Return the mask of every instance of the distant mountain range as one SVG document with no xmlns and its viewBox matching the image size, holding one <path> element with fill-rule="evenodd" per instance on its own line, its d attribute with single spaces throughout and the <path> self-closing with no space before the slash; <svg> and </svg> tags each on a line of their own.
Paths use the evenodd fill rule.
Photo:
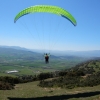
<svg viewBox="0 0 100 100">
<path fill-rule="evenodd" d="M 51 55 L 55 56 L 53 57 L 60 56 L 65 56 L 70 57 L 74 56 L 81 57 L 100 57 L 100 50 L 92 50 L 90 51 L 52 51 L 52 54 Z M 8 49 L 12 50 L 10 49 L 15 50 L 20 50 L 24 52 L 26 51 L 29 52 L 33 53 L 37 55 L 43 55 L 44 51 L 43 53 L 43 50 L 29 49 L 21 47 L 15 46 L 0 46 L 0 49 L 2 49 L 5 51 L 6 50 L 7 52 Z M 0 51 L 1 53 L 1 50 Z"/>
<path fill-rule="evenodd" d="M 93 50 L 89 51 L 68 51 L 58 52 L 59 54 L 61 53 L 63 55 L 78 56 L 81 57 L 100 57 L 100 50 Z M 57 52 L 56 52 L 56 53 L 57 53 Z"/>
</svg>

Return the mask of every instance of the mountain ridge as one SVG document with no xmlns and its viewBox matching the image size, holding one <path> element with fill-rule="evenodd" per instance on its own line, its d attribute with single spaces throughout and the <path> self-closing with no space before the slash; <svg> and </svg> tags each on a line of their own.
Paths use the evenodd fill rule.
<svg viewBox="0 0 100 100">
<path fill-rule="evenodd" d="M 81 51 L 76 51 L 68 50 L 64 51 L 54 50 L 50 53 L 52 53 L 52 55 L 57 56 L 73 56 L 86 57 L 100 57 L 100 50 L 95 50 Z M 15 46 L 0 46 L 0 48 L 10 48 L 18 50 L 30 51 L 31 52 L 42 54 L 44 54 L 44 50 L 32 49 L 28 49 L 23 47 Z"/>
</svg>

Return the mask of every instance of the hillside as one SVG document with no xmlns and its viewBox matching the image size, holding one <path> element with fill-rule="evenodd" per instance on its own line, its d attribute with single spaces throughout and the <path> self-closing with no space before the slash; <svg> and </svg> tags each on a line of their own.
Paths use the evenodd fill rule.
<svg viewBox="0 0 100 100">
<path fill-rule="evenodd" d="M 79 64 L 78 64 L 72 68 L 70 69 L 73 70 L 80 70 L 85 71 L 89 74 L 91 74 L 91 71 L 89 70 L 92 70 L 93 71 L 94 69 L 94 73 L 96 73 L 100 71 L 100 58 L 94 58 L 96 59 L 86 61 Z M 90 71 L 90 72 L 89 72 L 89 71 Z"/>
<path fill-rule="evenodd" d="M 12 48 L 6 48 L 0 47 L 0 62 L 2 60 L 3 62 L 3 59 L 8 61 L 11 60 L 35 60 L 39 59 L 39 61 L 42 57 L 41 58 L 42 55 L 38 53 L 30 51 L 26 50 L 28 51 L 24 50 L 23 50 Z"/>
<path fill-rule="evenodd" d="M 37 86 L 38 82 L 37 80 L 37 82 L 33 82 L 22 84 L 18 84 L 14 87 L 16 88 L 12 90 L 5 90 L 7 91 L 1 90 L 0 91 L 0 100 L 99 100 L 100 98 L 100 84 L 99 86 L 91 87 L 78 88 L 70 89 L 54 88 L 42 88 Z"/>
<path fill-rule="evenodd" d="M 0 61 L 3 61 L 3 59 L 8 61 L 11 60 L 17 60 L 15 61 L 20 60 L 24 60 L 22 61 L 27 60 L 34 60 L 32 61 L 36 60 L 40 60 L 43 59 L 44 55 L 43 51 L 42 53 L 38 53 L 38 51 L 35 51 L 35 52 L 29 49 L 19 47 L 13 46 L 9 47 L 11 46 L 0 46 Z M 81 60 L 82 58 L 83 62 L 85 59 L 85 61 L 90 58 L 86 57 L 82 57 L 70 55 L 65 54 L 64 56 L 58 55 L 60 56 L 56 56 L 52 54 L 51 54 L 50 58 L 53 59 L 62 60 L 60 59 L 65 60 L 76 60 L 74 59 Z"/>
<path fill-rule="evenodd" d="M 92 60 L 82 63 L 79 64 L 74 67 L 64 70 L 58 72 L 56 73 L 55 71 L 55 74 L 57 78 L 52 77 L 54 78 L 51 80 L 46 80 L 40 81 L 40 82 L 39 86 L 44 87 L 53 87 L 57 86 L 55 87 L 67 88 L 71 89 L 77 87 L 85 87 L 89 86 L 92 87 L 98 85 L 100 85 L 100 59 L 96 59 L 98 60 Z"/>
<path fill-rule="evenodd" d="M 52 73 L 59 76 L 53 77 L 55 78 L 50 78 L 43 81 L 37 81 L 24 83 L 18 84 L 16 84 L 12 90 L 6 90 L 4 93 L 4 90 L 0 90 L 0 99 L 3 100 L 98 100 L 100 99 L 100 59 L 95 59 L 97 60 L 90 60 L 83 63 L 81 63 L 72 68 L 69 69 L 56 72 Z M 53 81 L 57 81 L 55 86 L 54 84 L 53 88 L 52 86 L 46 86 L 47 84 L 47 83 L 43 86 L 42 87 L 43 83 L 42 82 L 47 82 L 51 85 Z M 73 81 L 75 86 L 77 82 L 80 77 L 81 77 L 81 85 L 79 86 L 72 87 L 73 83 Z M 72 82 L 70 83 L 72 84 L 65 86 L 66 79 L 68 85 L 68 82 Z M 82 73 L 76 73 L 80 71 L 84 72 Z M 86 86 L 83 86 L 84 84 L 83 85 L 84 81 Z M 95 81 L 97 83 L 99 83 L 94 85 Z M 83 80 L 84 78 L 85 80 L 85 81 Z M 41 87 L 40 84 L 40 82 L 41 83 Z M 60 83 L 59 84 L 59 85 L 56 84 Z M 75 76 L 78 75 L 77 77 Z M 43 75 L 42 73 L 41 75 Z M 97 76 L 98 74 L 99 76 Z M 83 77 L 84 76 L 86 77 Z"/>
</svg>

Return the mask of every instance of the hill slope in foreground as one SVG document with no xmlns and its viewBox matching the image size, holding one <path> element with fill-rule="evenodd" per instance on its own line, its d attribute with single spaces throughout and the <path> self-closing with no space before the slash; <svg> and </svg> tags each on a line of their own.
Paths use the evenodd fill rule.
<svg viewBox="0 0 100 100">
<path fill-rule="evenodd" d="M 100 100 L 100 85 L 89 87 L 90 86 L 84 87 L 76 87 L 72 89 L 63 88 L 59 87 L 40 87 L 37 85 L 41 82 L 38 81 L 34 81 L 36 82 L 32 82 L 21 84 L 17 84 L 15 85 L 15 89 L 9 90 L 0 90 L 0 100 Z M 91 72 L 87 70 L 90 69 L 91 69 L 91 66 L 94 71 L 90 74 L 93 75 L 94 75 L 99 72 L 100 72 L 100 60 L 90 60 L 92 61 L 88 61 L 75 66 L 76 67 L 74 67 L 70 69 L 69 70 L 69 71 L 73 71 L 81 69 L 83 70 L 84 68 L 85 75 L 89 73 Z M 66 75 L 64 76 L 63 77 L 63 78 L 67 76 Z M 51 80 L 53 79 L 48 79 Z M 57 78 L 59 78 L 58 76 Z"/>
<path fill-rule="evenodd" d="M 100 85 L 98 86 L 91 87 L 87 87 L 81 88 L 82 87 L 72 89 L 68 89 L 54 88 L 42 88 L 37 86 L 38 82 L 37 80 L 37 82 L 33 82 L 21 84 L 16 85 L 14 90 L 5 90 L 7 91 L 0 90 L 0 100 L 100 100 Z"/>
</svg>

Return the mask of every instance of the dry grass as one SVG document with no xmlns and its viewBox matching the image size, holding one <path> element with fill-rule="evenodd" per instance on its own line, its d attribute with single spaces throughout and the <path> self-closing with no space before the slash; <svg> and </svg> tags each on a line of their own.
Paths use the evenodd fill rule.
<svg viewBox="0 0 100 100">
<path fill-rule="evenodd" d="M 37 82 L 33 82 L 21 84 L 17 84 L 15 87 L 15 89 L 11 90 L 0 90 L 0 100 L 15 100 L 13 99 L 8 99 L 8 97 L 13 98 L 34 98 L 31 100 L 39 100 L 36 98 L 39 98 L 40 96 L 41 100 L 43 100 L 43 97 L 45 97 L 45 100 L 46 100 L 46 96 L 48 97 L 47 99 L 52 100 L 53 96 L 54 98 L 57 97 L 62 98 L 62 97 L 64 98 L 59 100 L 100 100 L 100 86 L 91 87 L 87 87 L 81 88 L 82 87 L 72 89 L 68 89 L 54 88 L 42 88 L 37 86 L 38 82 L 37 80 Z"/>
</svg>

